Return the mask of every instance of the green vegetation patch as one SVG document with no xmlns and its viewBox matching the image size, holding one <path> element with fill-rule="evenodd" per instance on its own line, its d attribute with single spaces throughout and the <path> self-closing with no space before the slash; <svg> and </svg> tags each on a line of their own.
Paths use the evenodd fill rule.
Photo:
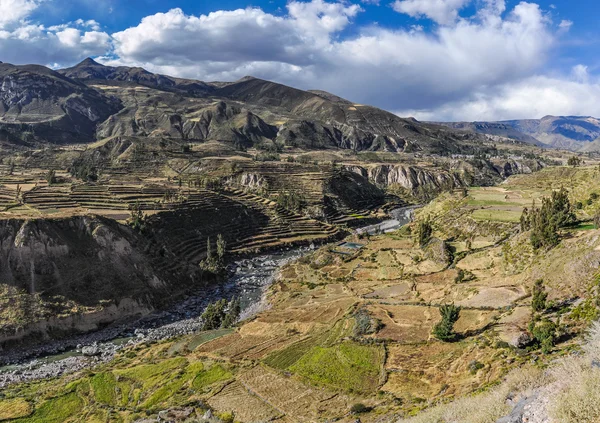
<svg viewBox="0 0 600 423">
<path fill-rule="evenodd" d="M 115 370 L 115 375 L 137 382 L 140 382 L 144 391 L 149 390 L 158 385 L 164 382 L 166 376 L 182 368 L 188 364 L 188 361 L 184 358 L 173 358 L 154 364 L 149 364 L 141 365 L 126 369 L 120 370 Z"/>
<path fill-rule="evenodd" d="M 84 406 L 84 401 L 74 392 L 45 401 L 40 407 L 36 409 L 32 416 L 21 419 L 15 420 L 15 422 L 22 423 L 63 423 L 69 419 L 78 415 L 82 410 Z"/>
<path fill-rule="evenodd" d="M 382 347 L 361 345 L 354 342 L 345 342 L 332 347 L 323 347 L 317 346 L 312 348 L 293 365 L 290 370 L 316 384 L 339 389 L 350 392 L 363 393 L 372 393 L 377 389 L 383 358 Z"/>
<path fill-rule="evenodd" d="M 219 364 L 214 364 L 209 368 L 204 370 L 197 374 L 192 383 L 192 387 L 197 390 L 203 390 L 208 387 L 216 383 L 226 381 L 232 378 L 233 374 L 228 370 Z"/>
<path fill-rule="evenodd" d="M 187 350 L 192 351 L 202 344 L 229 334 L 235 330 L 228 327 L 228 329 L 221 329 L 203 332 L 196 335 L 192 338 L 187 346 Z"/>
<path fill-rule="evenodd" d="M 116 381 L 115 377 L 112 373 L 108 372 L 104 372 L 95 375 L 90 379 L 90 383 L 93 390 L 94 396 L 97 402 L 108 405 L 114 404 L 116 400 Z"/>
<path fill-rule="evenodd" d="M 480 210 L 476 210 L 472 213 L 472 217 L 476 220 L 482 220 L 502 222 L 519 222 L 521 211 L 486 209 Z"/>
<path fill-rule="evenodd" d="M 16 398 L 0 401 L 0 421 L 3 420 L 13 419 L 23 417 L 30 415 L 33 410 L 31 404 L 23 398 Z"/>
</svg>

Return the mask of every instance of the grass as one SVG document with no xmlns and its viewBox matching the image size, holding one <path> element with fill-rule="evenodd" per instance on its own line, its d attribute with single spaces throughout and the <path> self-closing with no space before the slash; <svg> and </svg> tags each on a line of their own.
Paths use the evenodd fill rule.
<svg viewBox="0 0 600 423">
<path fill-rule="evenodd" d="M 30 403 L 24 399 L 20 398 L 11 399 L 0 401 L 0 421 L 5 420 L 18 418 L 27 416 L 31 414 L 32 408 Z"/>
<path fill-rule="evenodd" d="M 63 423 L 69 419 L 79 414 L 82 410 L 84 406 L 84 401 L 74 392 L 45 401 L 31 416 L 21 419 L 15 420 L 15 422 L 22 423 Z"/>
<path fill-rule="evenodd" d="M 289 369 L 313 383 L 349 392 L 364 393 L 373 393 L 378 386 L 383 354 L 380 347 L 374 346 L 366 346 L 353 342 L 345 342 L 332 347 L 323 347 L 317 346 L 312 348 L 293 365 Z"/>
<path fill-rule="evenodd" d="M 90 384 L 92 388 L 94 395 L 95 399 L 100 403 L 108 405 L 114 404 L 116 400 L 116 381 L 115 377 L 112 373 L 108 372 L 105 372 L 94 375 L 90 380 Z"/>
<path fill-rule="evenodd" d="M 213 364 L 210 368 L 204 370 L 197 374 L 192 383 L 192 387 L 197 390 L 203 390 L 212 385 L 218 382 L 223 382 L 228 380 L 232 378 L 233 374 L 228 370 L 219 364 Z"/>
<path fill-rule="evenodd" d="M 187 350 L 192 351 L 202 344 L 229 334 L 235 330 L 233 329 L 219 329 L 211 331 L 203 332 L 199 334 L 194 336 L 187 345 Z"/>
<path fill-rule="evenodd" d="M 159 384 L 164 382 L 166 376 L 184 367 L 189 362 L 184 358 L 173 358 L 154 364 L 141 365 L 126 369 L 115 370 L 115 375 L 137 382 L 140 382 L 144 391 L 147 391 Z"/>
<path fill-rule="evenodd" d="M 581 222 L 581 223 L 571 229 L 576 231 L 580 231 L 597 230 L 596 225 L 592 224 L 594 223 L 585 222 Z"/>
<path fill-rule="evenodd" d="M 491 209 L 486 209 L 482 210 L 476 210 L 472 213 L 472 217 L 476 220 L 482 220 L 513 223 L 519 222 L 522 212 L 520 211 L 505 210 Z"/>
</svg>

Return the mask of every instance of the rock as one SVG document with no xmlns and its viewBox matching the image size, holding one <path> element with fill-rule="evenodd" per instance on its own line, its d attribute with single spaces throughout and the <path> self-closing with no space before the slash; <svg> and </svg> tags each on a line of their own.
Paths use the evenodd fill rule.
<svg viewBox="0 0 600 423">
<path fill-rule="evenodd" d="M 94 345 L 90 346 L 84 346 L 81 350 L 82 354 L 85 356 L 95 356 L 100 354 L 100 350 L 98 346 L 97 345 Z"/>
<path fill-rule="evenodd" d="M 537 394 L 528 397 L 522 398 L 516 405 L 508 416 L 503 417 L 496 421 L 496 423 L 525 423 L 523 416 L 525 411 L 525 407 L 533 402 L 537 399 Z"/>
<path fill-rule="evenodd" d="M 209 420 L 213 418 L 213 414 L 211 410 L 209 408 L 204 414 L 202 418 L 205 420 Z"/>
</svg>

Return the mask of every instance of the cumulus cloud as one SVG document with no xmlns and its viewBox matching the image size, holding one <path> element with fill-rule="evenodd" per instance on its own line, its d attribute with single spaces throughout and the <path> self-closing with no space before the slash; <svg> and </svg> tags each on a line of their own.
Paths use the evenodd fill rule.
<svg viewBox="0 0 600 423">
<path fill-rule="evenodd" d="M 185 14 L 179 9 L 146 17 L 136 26 L 114 34 L 116 57 L 105 63 L 143 66 L 153 71 L 207 80 L 232 80 L 249 74 L 304 88 L 322 88 L 354 100 L 394 110 L 413 108 L 435 108 L 465 96 L 482 86 L 491 86 L 531 75 L 543 64 L 554 41 L 550 23 L 537 4 L 522 2 L 505 14 L 505 5 L 503 0 L 485 0 L 475 16 L 468 19 L 460 19 L 451 25 L 440 26 L 433 32 L 404 28 L 394 30 L 375 26 L 361 28 L 357 36 L 339 39 L 338 34 L 352 24 L 352 20 L 361 10 L 360 6 L 343 3 L 327 3 L 321 0 L 309 2 L 290 2 L 286 16 L 275 16 L 255 8 L 215 12 L 197 17 Z"/>
<path fill-rule="evenodd" d="M 472 0 L 396 0 L 392 6 L 395 11 L 406 14 L 412 17 L 418 18 L 425 17 L 429 18 L 442 25 L 447 25 L 455 22 L 458 17 L 458 11 L 467 5 Z"/>
<path fill-rule="evenodd" d="M 55 67 L 78 60 L 84 56 L 105 54 L 111 47 L 110 37 L 107 33 L 99 31 L 100 25 L 94 20 L 79 20 L 70 23 L 47 27 L 43 25 L 32 23 L 27 20 L 31 13 L 39 7 L 43 0 L 0 0 L 0 56 L 3 61 L 17 64 L 28 63 L 40 63 Z"/>
<path fill-rule="evenodd" d="M 423 119 L 442 120 L 466 120 L 529 117 L 562 111 L 575 113 L 599 101 L 576 101 L 585 92 L 600 95 L 600 89 L 583 64 L 562 77 L 548 77 L 542 73 L 558 37 L 572 25 L 569 21 L 551 22 L 551 15 L 534 3 L 523 1 L 507 9 L 505 0 L 399 0 L 392 4 L 397 12 L 438 22 L 430 29 L 413 25 L 396 28 L 372 26 L 356 27 L 353 21 L 363 10 L 361 6 L 347 1 L 293 0 L 287 4 L 287 14 L 270 14 L 259 8 L 218 11 L 196 17 L 175 9 L 145 17 L 136 25 L 110 35 L 102 32 L 99 22 L 81 20 L 52 27 L 27 22 L 28 11 L 10 19 L 11 24 L 3 28 L 0 20 L 0 54 L 5 61 L 71 64 L 87 56 L 100 56 L 100 62 L 113 65 L 142 66 L 153 72 L 204 80 L 234 80 L 246 75 L 252 75 L 306 89 L 317 88 L 327 90 L 357 102 L 371 104 Z M 38 4 L 38 0 L 0 0 L 0 8 L 9 2 Z M 469 3 L 476 5 L 476 11 L 467 16 L 461 16 Z"/>
<path fill-rule="evenodd" d="M 414 116 L 420 120 L 459 121 L 463 120 L 478 121 L 503 120 L 531 118 L 538 118 L 548 115 L 583 115 L 600 116 L 600 81 L 584 81 L 578 80 L 574 77 L 552 77 L 540 75 L 536 75 L 514 82 L 479 90 L 473 93 L 466 99 L 448 103 L 433 110 L 400 110 L 396 112 L 405 116 Z"/>
<path fill-rule="evenodd" d="M 27 17 L 34 10 L 38 7 L 42 0 L 0 0 L 0 30 L 10 25 L 20 21 Z"/>
</svg>

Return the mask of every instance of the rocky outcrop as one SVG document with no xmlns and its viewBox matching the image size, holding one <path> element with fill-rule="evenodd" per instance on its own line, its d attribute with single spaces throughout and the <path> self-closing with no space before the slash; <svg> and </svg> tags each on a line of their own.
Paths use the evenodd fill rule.
<svg viewBox="0 0 600 423">
<path fill-rule="evenodd" d="M 264 176 L 257 173 L 243 173 L 239 178 L 239 184 L 243 187 L 254 189 L 260 189 L 266 187 L 268 183 Z"/>
<path fill-rule="evenodd" d="M 403 165 L 380 165 L 372 167 L 350 166 L 346 168 L 366 178 L 373 183 L 382 187 L 397 185 L 412 192 L 418 189 L 424 189 L 428 191 L 436 192 L 442 189 L 449 189 L 465 185 L 465 182 L 460 179 L 457 175 L 440 170 L 431 170 L 415 166 Z"/>
<path fill-rule="evenodd" d="M 446 171 L 443 167 L 433 168 L 425 168 L 418 166 L 401 164 L 393 165 L 388 164 L 371 166 L 347 166 L 346 169 L 365 177 L 371 182 L 381 187 L 399 186 L 411 192 L 421 191 L 434 193 L 443 190 L 472 185 L 489 185 L 500 182 L 512 175 L 533 173 L 545 167 L 545 163 L 535 160 L 498 160 L 487 161 L 458 161 L 452 164 L 451 171 Z"/>
<path fill-rule="evenodd" d="M 156 138 L 166 137 L 190 141 L 200 141 L 213 140 L 229 142 L 242 147 L 248 147 L 276 138 L 277 130 L 274 126 L 269 125 L 257 116 L 242 108 L 220 101 L 208 106 L 202 105 L 192 108 L 186 113 L 179 112 L 176 107 L 164 107 L 157 109 L 151 101 L 147 104 L 141 102 L 126 108 L 116 115 L 112 116 L 98 127 L 97 138 L 107 138 L 117 136 L 140 136 Z M 178 99 L 165 95 L 162 100 L 168 104 Z"/>
</svg>

